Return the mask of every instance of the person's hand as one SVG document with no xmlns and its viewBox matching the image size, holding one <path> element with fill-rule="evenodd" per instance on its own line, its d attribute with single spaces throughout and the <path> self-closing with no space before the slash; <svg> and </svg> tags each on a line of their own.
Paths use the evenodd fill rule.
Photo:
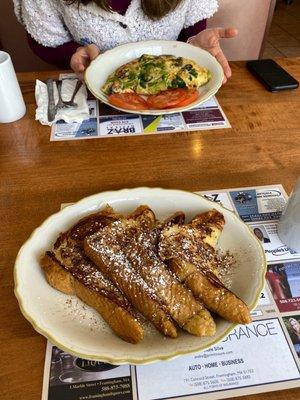
<svg viewBox="0 0 300 400">
<path fill-rule="evenodd" d="M 222 67 L 224 72 L 224 77 L 223 84 L 226 83 L 227 79 L 231 77 L 231 70 L 227 60 L 221 48 L 220 43 L 220 39 L 225 38 L 231 38 L 235 37 L 238 33 L 237 29 L 233 28 L 210 28 L 212 29 L 207 29 L 199 33 L 188 41 L 191 44 L 199 47 L 207 51 L 215 57 Z"/>
<path fill-rule="evenodd" d="M 81 80 L 82 78 L 85 70 L 93 59 L 94 59 L 100 54 L 100 50 L 95 44 L 91 44 L 86 46 L 78 48 L 71 58 L 70 65 L 73 70 L 77 75 Z"/>
</svg>

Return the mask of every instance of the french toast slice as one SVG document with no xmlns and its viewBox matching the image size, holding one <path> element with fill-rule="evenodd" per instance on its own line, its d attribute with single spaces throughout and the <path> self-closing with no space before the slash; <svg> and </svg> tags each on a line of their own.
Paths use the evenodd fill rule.
<svg viewBox="0 0 300 400">
<path fill-rule="evenodd" d="M 223 230 L 225 223 L 224 215 L 215 209 L 213 209 L 206 212 L 197 215 L 190 221 L 189 225 L 199 230 L 202 234 L 202 238 L 203 242 L 209 245 L 215 249 L 219 238 Z"/>
<path fill-rule="evenodd" d="M 179 211 L 174 213 L 161 222 L 158 222 L 152 231 L 153 239 L 153 243 L 155 252 L 158 254 L 158 244 L 160 235 L 163 230 L 173 225 L 180 225 L 184 224 L 185 220 L 185 215 L 183 212 Z"/>
<path fill-rule="evenodd" d="M 127 263 L 135 273 L 135 276 L 140 278 L 152 291 L 155 297 L 173 319 L 177 322 L 180 327 L 197 336 L 202 336 L 213 335 L 216 329 L 215 324 L 210 314 L 194 297 L 191 292 L 178 282 L 170 273 L 157 254 L 153 237 L 155 230 L 156 219 L 152 211 L 147 206 L 142 206 L 135 212 L 124 219 L 113 224 L 103 230 L 97 234 L 97 238 L 87 238 L 86 243 L 89 249 L 86 248 L 87 253 L 91 258 L 94 256 L 89 253 L 91 246 L 91 241 L 94 248 L 98 245 L 98 249 L 103 248 L 103 235 L 105 238 L 106 242 L 110 241 L 110 246 L 117 244 L 121 252 L 123 259 L 123 263 Z M 167 227 L 175 221 L 180 222 L 182 219 L 182 213 L 173 216 L 164 223 Z"/>
<path fill-rule="evenodd" d="M 112 233 L 120 228 L 121 221 L 117 221 L 98 232 L 84 239 L 84 249 L 89 258 L 96 264 L 100 271 L 112 281 L 115 285 L 128 299 L 137 310 L 156 327 L 156 329 L 165 335 L 173 338 L 177 337 L 177 329 L 169 316 L 163 308 L 161 303 L 154 292 L 136 272 L 124 254 L 124 250 Z"/>
<path fill-rule="evenodd" d="M 227 288 L 223 284 L 213 271 L 213 267 L 216 263 L 214 260 L 216 256 L 214 249 L 209 245 L 202 241 L 202 231 L 189 224 L 182 226 L 174 225 L 164 230 L 161 234 L 159 245 L 159 254 L 162 259 L 168 261 L 168 265 L 171 271 L 176 275 L 180 282 L 184 283 L 193 293 L 196 298 L 202 301 L 209 310 L 232 322 L 244 324 L 251 322 L 251 316 L 246 304 Z"/>
<path fill-rule="evenodd" d="M 185 220 L 185 215 L 182 211 L 178 211 L 172 214 L 164 220 L 156 225 L 155 229 L 159 231 L 160 232 L 164 229 L 173 225 L 180 225 L 184 224 Z"/>
<path fill-rule="evenodd" d="M 76 295 L 87 304 L 95 309 L 103 318 L 117 335 L 127 342 L 134 343 L 140 342 L 143 338 L 144 332 L 142 327 L 138 320 L 134 310 L 129 302 L 122 294 L 95 266 L 92 261 L 87 258 L 82 247 L 84 236 L 102 228 L 113 221 L 122 217 L 107 206 L 105 209 L 98 213 L 89 216 L 81 220 L 68 231 L 59 236 L 54 245 L 52 251 L 48 251 L 41 259 L 40 263 L 45 273 L 48 283 L 56 289 L 68 294 Z"/>
<path fill-rule="evenodd" d="M 112 207 L 107 204 L 104 208 L 97 212 L 89 215 L 81 219 L 70 229 L 68 234 L 70 238 L 74 240 L 77 245 L 83 246 L 83 241 L 85 237 L 92 234 L 102 228 L 117 220 L 124 218 L 122 214 L 116 212 Z"/>
<path fill-rule="evenodd" d="M 150 222 L 148 227 L 144 225 L 144 229 L 141 229 L 141 225 L 144 218 L 143 213 L 137 217 L 133 218 L 130 215 L 127 220 L 122 220 L 123 229 L 118 232 L 119 240 L 124 248 L 127 257 L 135 269 L 142 277 L 150 287 L 154 289 L 156 294 L 162 302 L 171 316 L 178 324 L 182 328 L 192 334 L 199 336 L 210 336 L 214 334 L 216 329 L 215 323 L 210 314 L 194 297 L 190 290 L 179 283 L 177 279 L 172 276 L 158 255 L 154 246 L 151 246 L 151 236 L 154 225 Z M 184 214 L 179 212 L 166 219 L 161 225 L 166 227 L 171 226 L 177 222 L 184 223 Z"/>
<path fill-rule="evenodd" d="M 127 342 L 134 344 L 139 343 L 143 338 L 144 332 L 142 327 L 136 318 L 130 304 L 125 304 L 121 301 L 120 303 L 114 299 L 115 291 L 110 292 L 108 288 L 103 285 L 101 292 L 89 288 L 78 279 L 74 278 L 72 274 L 65 269 L 55 257 L 54 253 L 49 252 L 41 258 L 40 262 L 49 284 L 56 289 L 67 294 L 75 295 L 79 298 L 86 304 L 93 308 L 98 312 L 111 328 L 115 334 Z"/>
<path fill-rule="evenodd" d="M 214 249 L 216 249 L 219 238 L 223 230 L 225 224 L 225 220 L 223 214 L 214 209 L 205 212 L 197 215 L 189 222 L 188 226 L 195 229 L 194 233 L 197 239 Z M 216 258 L 211 258 L 210 262 L 206 262 L 206 267 L 211 269 L 212 272 L 219 278 L 219 264 Z"/>
</svg>

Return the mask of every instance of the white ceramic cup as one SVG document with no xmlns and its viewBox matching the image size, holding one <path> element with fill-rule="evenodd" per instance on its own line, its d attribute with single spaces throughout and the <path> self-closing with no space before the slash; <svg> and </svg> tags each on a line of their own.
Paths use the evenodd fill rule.
<svg viewBox="0 0 300 400">
<path fill-rule="evenodd" d="M 278 224 L 278 234 L 282 242 L 290 248 L 296 252 L 300 252 L 300 178 L 299 178 L 284 210 Z"/>
<path fill-rule="evenodd" d="M 6 52 L 0 51 L 0 123 L 7 123 L 15 121 L 23 117 L 26 111 L 26 109 L 22 94 L 20 88 L 11 59 L 10 55 Z"/>
</svg>

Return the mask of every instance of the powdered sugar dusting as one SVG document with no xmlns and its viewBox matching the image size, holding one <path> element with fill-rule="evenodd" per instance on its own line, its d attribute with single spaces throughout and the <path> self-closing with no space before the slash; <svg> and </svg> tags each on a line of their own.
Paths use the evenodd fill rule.
<svg viewBox="0 0 300 400">
<path fill-rule="evenodd" d="M 233 254 L 231 254 L 228 250 L 227 252 L 223 254 L 217 252 L 216 256 L 218 276 L 224 285 L 229 289 L 231 288 L 233 280 L 235 268 L 236 266 L 236 261 Z"/>
<path fill-rule="evenodd" d="M 92 332 L 105 332 L 110 334 L 111 330 L 107 324 L 99 314 L 95 310 L 88 306 L 75 296 L 67 296 L 67 298 L 64 297 L 61 301 L 61 304 L 64 311 L 64 315 L 66 318 L 66 320 L 70 320 L 75 321 L 81 325 L 88 328 Z"/>
<path fill-rule="evenodd" d="M 211 229 L 206 230 L 192 225 L 183 225 L 184 215 L 180 214 L 176 216 L 175 222 L 169 220 L 165 225 L 154 220 L 150 214 L 136 214 L 132 217 L 122 218 L 110 223 L 106 226 L 101 226 L 97 232 L 85 237 L 86 252 L 83 247 L 83 237 L 78 242 L 68 234 L 62 234 L 58 241 L 58 245 L 54 247 L 53 253 L 66 270 L 88 288 L 100 293 L 114 301 L 123 308 L 135 313 L 133 306 L 142 313 L 162 332 L 167 333 L 166 325 L 172 330 L 173 323 L 171 317 L 182 327 L 203 308 L 202 304 L 195 299 L 190 289 L 180 283 L 176 275 L 167 268 L 164 261 L 175 258 L 181 259 L 188 263 L 205 274 L 220 290 L 217 295 L 222 296 L 223 287 L 222 283 L 229 288 L 232 282 L 232 274 L 234 262 L 234 257 L 230 253 L 222 254 L 203 241 L 204 233 L 208 235 L 212 233 Z M 109 327 L 97 313 L 74 296 L 69 296 L 63 305 L 67 318 L 75 320 L 84 326 L 88 326 L 91 331 L 98 330 L 106 332 L 111 332 Z M 154 328 L 145 318 L 141 318 L 134 314 L 142 324 L 146 335 L 151 334 Z"/>
<path fill-rule="evenodd" d="M 186 226 L 174 226 L 166 229 L 162 232 L 161 239 L 159 243 L 159 253 L 162 258 L 166 260 L 173 259 L 180 259 L 195 266 L 201 272 L 210 276 L 215 275 L 216 279 L 219 278 L 227 287 L 231 286 L 231 281 L 230 277 L 235 261 L 233 256 L 229 252 L 222 254 L 203 241 L 201 230 L 188 225 Z"/>
</svg>

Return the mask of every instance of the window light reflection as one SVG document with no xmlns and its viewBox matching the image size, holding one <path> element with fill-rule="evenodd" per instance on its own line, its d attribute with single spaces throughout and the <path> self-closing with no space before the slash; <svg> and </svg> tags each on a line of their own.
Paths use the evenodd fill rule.
<svg viewBox="0 0 300 400">
<path fill-rule="evenodd" d="M 192 147 L 194 157 L 199 158 L 201 154 L 202 148 L 202 144 L 200 140 L 198 139 L 194 141 L 193 140 Z"/>
</svg>

